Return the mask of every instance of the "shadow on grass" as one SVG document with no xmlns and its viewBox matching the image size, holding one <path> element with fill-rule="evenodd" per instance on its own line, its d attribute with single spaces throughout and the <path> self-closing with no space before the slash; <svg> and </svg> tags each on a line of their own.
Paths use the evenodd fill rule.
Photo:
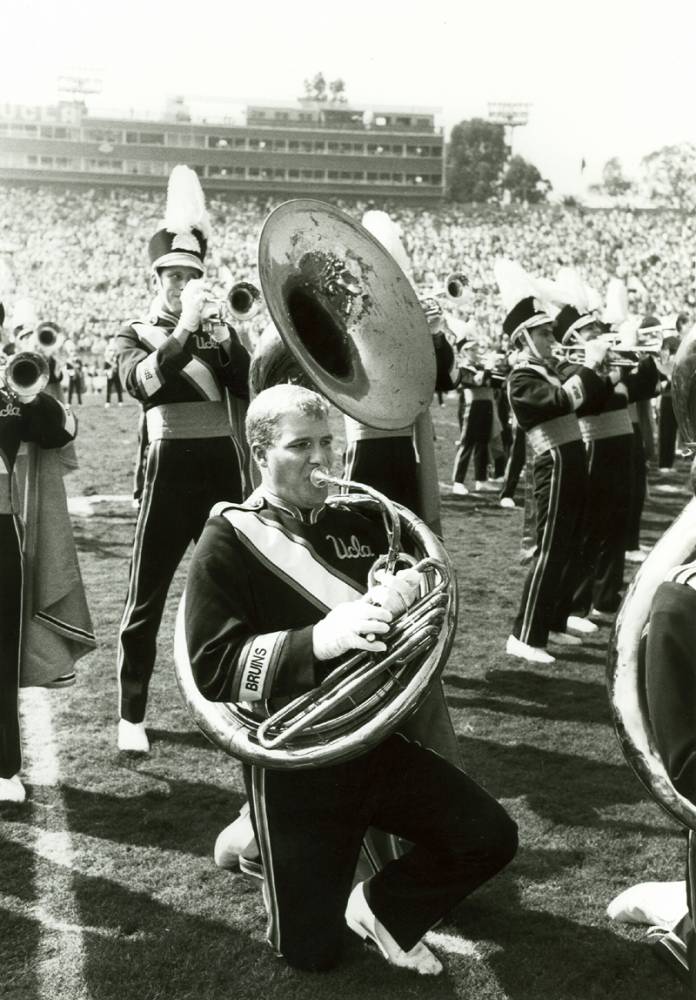
<svg viewBox="0 0 696 1000">
<path fill-rule="evenodd" d="M 445 674 L 444 681 L 448 704 L 455 708 L 482 708 L 512 716 L 584 723 L 611 722 L 605 684 L 592 681 L 579 681 L 563 677 L 543 675 L 526 671 L 506 670 L 491 670 L 486 673 L 485 679 Z M 454 690 L 468 695 L 452 695 Z"/>
<path fill-rule="evenodd" d="M 234 819 L 246 798 L 244 794 L 220 789 L 212 785 L 167 779 L 168 795 L 153 790 L 127 797 L 89 791 L 66 785 L 60 787 L 67 814 L 70 832 L 136 847 L 154 847 L 212 859 L 213 844 L 219 831 Z M 42 793 L 42 786 L 27 787 L 28 795 L 37 799 Z M 22 815 L 17 821 L 28 823 L 30 818 Z"/>
<path fill-rule="evenodd" d="M 164 742 L 178 746 L 187 746 L 192 747 L 198 750 L 207 750 L 214 751 L 219 754 L 220 750 L 213 744 L 198 730 L 185 731 L 160 729 L 148 727 L 147 731 L 151 742 Z"/>
<path fill-rule="evenodd" d="M 458 736 L 459 746 L 468 771 L 496 798 L 513 799 L 524 797 L 529 807 L 541 818 L 566 826 L 616 830 L 616 820 L 606 820 L 599 814 L 603 810 L 615 810 L 619 804 L 634 804 L 645 801 L 646 794 L 627 766 L 589 759 L 585 756 L 544 749 L 524 743 L 505 745 L 489 740 Z M 623 827 L 642 831 L 649 836 L 664 836 L 665 828 L 657 825 L 638 823 Z"/>
<path fill-rule="evenodd" d="M 478 895 L 464 902 L 453 915 L 451 923 L 465 938 L 495 942 L 498 946 L 486 959 L 487 965 L 495 975 L 502 994 L 513 1000 L 548 1000 L 633 1000 L 637 997 L 649 997 L 653 1000 L 677 1000 L 685 995 L 676 977 L 657 961 L 647 943 L 618 935 L 607 920 L 606 926 L 595 926 L 521 904 L 515 887 L 510 885 L 509 875 L 495 880 Z M 597 899 L 597 910 L 603 909 L 605 902 Z"/>
</svg>

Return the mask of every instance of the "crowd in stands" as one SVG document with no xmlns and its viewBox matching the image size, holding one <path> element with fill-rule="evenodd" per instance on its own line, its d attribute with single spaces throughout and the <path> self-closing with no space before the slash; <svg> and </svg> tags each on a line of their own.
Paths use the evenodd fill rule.
<svg viewBox="0 0 696 1000">
<path fill-rule="evenodd" d="M 674 212 L 633 211 L 626 208 L 596 211 L 553 205 L 524 208 L 467 207 L 445 204 L 438 208 L 383 204 L 402 228 L 402 238 L 412 259 L 414 278 L 424 292 L 442 287 L 445 276 L 456 270 L 468 275 L 474 294 L 472 322 L 485 347 L 498 340 L 503 310 L 493 274 L 493 262 L 500 254 L 517 260 L 530 272 L 552 278 L 561 264 L 575 265 L 588 283 L 603 295 L 610 276 L 623 277 L 634 294 L 635 311 L 660 316 L 681 311 L 693 312 L 696 305 L 696 217 Z M 144 314 L 151 297 L 146 250 L 148 238 L 163 217 L 165 191 L 60 188 L 49 186 L 3 185 L 0 189 L 0 296 L 11 320 L 13 300 L 28 297 L 35 302 L 39 317 L 57 322 L 82 353 L 98 358 L 125 321 Z M 258 235 L 264 219 L 275 204 L 266 198 L 208 196 L 212 228 L 208 275 L 213 297 L 220 297 L 235 280 L 257 281 L 256 258 Z M 269 320 L 264 310 L 243 329 L 251 344 Z M 367 204 L 355 202 L 341 206 L 359 221 Z"/>
</svg>

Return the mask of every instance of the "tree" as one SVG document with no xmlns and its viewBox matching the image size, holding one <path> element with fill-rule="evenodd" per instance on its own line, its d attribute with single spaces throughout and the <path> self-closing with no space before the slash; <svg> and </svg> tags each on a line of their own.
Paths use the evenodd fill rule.
<svg viewBox="0 0 696 1000">
<path fill-rule="evenodd" d="M 643 159 L 641 166 L 641 187 L 649 199 L 659 205 L 687 210 L 696 209 L 696 146 L 689 143 L 680 145 L 666 146 L 650 154 Z"/>
<path fill-rule="evenodd" d="M 305 79 L 303 84 L 305 93 L 303 98 L 324 103 L 328 98 L 327 91 L 327 86 L 326 79 L 321 71 L 314 75 L 311 79 Z"/>
<path fill-rule="evenodd" d="M 502 181 L 502 188 L 510 193 L 511 201 L 534 204 L 546 199 L 548 193 L 551 189 L 551 183 L 543 178 L 536 166 L 525 160 L 522 156 L 516 155 L 510 159 Z"/>
<path fill-rule="evenodd" d="M 499 195 L 500 183 L 509 150 L 505 142 L 504 126 L 476 118 L 458 123 L 452 131 L 448 148 L 447 166 L 448 188 L 448 197 L 454 201 L 469 202 L 486 202 Z"/>
<path fill-rule="evenodd" d="M 347 102 L 345 83 L 340 77 L 328 82 L 321 70 L 311 78 L 305 79 L 303 83 L 304 89 L 303 99 L 320 103 L 330 102 L 336 104 L 342 104 Z"/>
<path fill-rule="evenodd" d="M 329 83 L 330 99 L 331 103 L 347 103 L 347 98 L 345 92 L 345 83 L 342 79 L 338 78 Z"/>
<path fill-rule="evenodd" d="M 602 184 L 601 189 L 607 194 L 612 197 L 617 197 L 625 194 L 631 190 L 632 182 L 625 177 L 620 159 L 614 156 L 605 163 L 602 173 Z"/>
</svg>

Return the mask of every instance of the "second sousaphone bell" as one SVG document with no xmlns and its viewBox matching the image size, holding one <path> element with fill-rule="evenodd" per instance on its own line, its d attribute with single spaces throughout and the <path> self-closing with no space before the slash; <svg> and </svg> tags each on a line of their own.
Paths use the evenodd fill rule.
<svg viewBox="0 0 696 1000">
<path fill-rule="evenodd" d="M 436 370 L 434 350 L 426 318 L 410 282 L 386 250 L 365 228 L 335 207 L 316 200 L 299 199 L 283 203 L 266 219 L 259 242 L 259 275 L 269 312 L 285 343 L 317 388 L 346 414 L 374 428 L 393 429 L 407 426 L 430 405 L 435 385 Z"/>
</svg>

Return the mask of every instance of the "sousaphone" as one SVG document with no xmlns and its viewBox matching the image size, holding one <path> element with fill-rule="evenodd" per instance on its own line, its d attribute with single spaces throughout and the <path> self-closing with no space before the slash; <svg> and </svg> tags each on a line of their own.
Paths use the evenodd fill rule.
<svg viewBox="0 0 696 1000">
<path fill-rule="evenodd" d="M 314 200 L 303 199 L 285 203 L 271 213 L 263 227 L 259 247 L 259 273 L 264 296 L 275 326 L 301 374 L 344 413 L 372 427 L 389 430 L 408 426 L 430 405 L 435 385 L 435 356 L 427 321 L 412 286 L 386 249 L 364 228 L 338 209 Z M 207 702 L 197 689 L 185 648 L 183 601 L 178 615 L 175 659 L 177 679 L 188 709 L 203 732 L 228 753 L 255 765 L 279 768 L 317 767 L 350 759 L 380 742 L 422 704 L 448 658 L 454 636 L 457 614 L 456 581 L 449 557 L 437 536 L 417 516 L 360 484 L 346 484 L 322 472 L 325 483 L 358 489 L 358 495 L 339 496 L 337 501 L 381 517 L 387 528 L 389 551 L 374 565 L 391 571 L 405 562 L 417 562 L 426 579 L 417 603 L 393 624 L 385 654 L 348 656 L 319 687 L 263 721 L 246 706 Z M 409 555 L 401 550 L 399 537 L 406 538 Z"/>
</svg>

